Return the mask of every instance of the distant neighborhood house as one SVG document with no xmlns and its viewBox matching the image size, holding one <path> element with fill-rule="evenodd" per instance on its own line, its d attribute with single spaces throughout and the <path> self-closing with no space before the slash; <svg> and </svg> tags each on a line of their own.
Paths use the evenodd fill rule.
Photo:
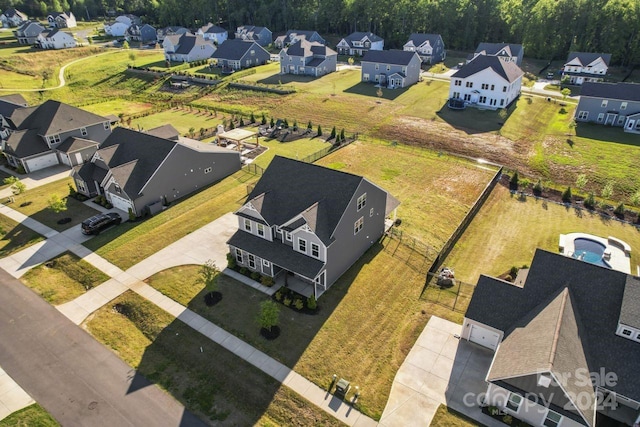
<svg viewBox="0 0 640 427">
<path fill-rule="evenodd" d="M 76 47 L 76 41 L 72 35 L 68 33 L 62 31 L 56 28 L 52 29 L 46 30 L 39 34 L 37 38 L 36 46 L 45 49 L 60 49 Z"/>
<path fill-rule="evenodd" d="M 34 45 L 38 39 L 38 35 L 45 31 L 45 27 L 34 21 L 27 21 L 21 25 L 18 29 L 13 32 L 19 44 L 28 45 Z"/>
<path fill-rule="evenodd" d="M 49 27 L 62 28 L 73 28 L 77 26 L 76 18 L 72 12 L 68 11 L 69 12 L 52 12 L 47 16 L 47 20 L 49 24 Z"/>
<path fill-rule="evenodd" d="M 125 23 L 116 21 L 112 23 L 104 25 L 104 30 L 107 35 L 115 37 L 121 37 L 125 35 L 127 30 L 130 26 Z"/>
<path fill-rule="evenodd" d="M 432 64 L 444 61 L 446 54 L 444 43 L 442 37 L 438 34 L 427 34 L 413 33 L 404 45 L 402 50 L 413 52 L 417 52 L 420 58 L 423 63 Z"/>
<path fill-rule="evenodd" d="M 218 45 L 227 40 L 228 36 L 228 32 L 223 28 L 218 26 L 211 23 L 210 23 L 198 29 L 197 34 L 201 35 L 206 40 L 213 42 Z"/>
<path fill-rule="evenodd" d="M 370 50 L 364 56 L 361 61 L 362 66 L 361 73 L 361 82 L 372 82 L 391 89 L 407 87 L 419 81 L 421 62 L 418 53 L 400 50 L 384 50 L 382 51 Z"/>
<path fill-rule="evenodd" d="M 10 166 L 22 168 L 28 173 L 56 165 L 63 164 L 74 166 L 88 161 L 93 155 L 99 143 L 105 140 L 111 132 L 111 125 L 109 119 L 57 101 L 49 100 L 38 106 L 17 108 L 13 111 L 10 116 L 5 118 L 8 136 L 2 142 L 2 150 Z"/>
<path fill-rule="evenodd" d="M 28 16 L 14 8 L 9 8 L 3 12 L 5 13 L 0 14 L 0 22 L 2 27 L 9 28 L 14 28 L 20 26 L 28 20 Z"/>
<path fill-rule="evenodd" d="M 370 32 L 354 32 L 340 41 L 337 45 L 338 53 L 348 55 L 356 55 L 361 56 L 370 50 L 384 50 L 384 39 Z"/>
<path fill-rule="evenodd" d="M 212 42 L 206 40 L 200 35 L 195 35 L 191 33 L 187 33 L 180 35 L 171 35 L 165 37 L 162 45 L 164 50 L 166 60 L 176 62 L 190 62 L 202 60 L 210 58 L 216 49 Z"/>
<path fill-rule="evenodd" d="M 157 33 L 155 28 L 148 24 L 141 25 L 133 24 L 126 30 L 125 37 L 129 42 L 133 42 L 148 43 L 153 42 L 157 40 Z"/>
<path fill-rule="evenodd" d="M 245 25 L 237 27 L 235 34 L 235 39 L 240 39 L 246 41 L 254 41 L 262 46 L 268 46 L 273 42 L 272 33 L 267 27 L 256 26 Z"/>
<path fill-rule="evenodd" d="M 159 211 L 169 203 L 186 196 L 231 174 L 240 169 L 240 153 L 190 139 L 181 138 L 177 140 L 156 136 L 165 132 L 164 130 L 143 132 L 118 127 L 101 144 L 90 161 L 74 168 L 72 174 L 78 192 L 90 197 L 103 194 L 115 208 L 138 216 Z"/>
<path fill-rule="evenodd" d="M 599 82 L 603 81 L 606 75 L 611 58 L 611 54 L 597 53 L 571 52 L 568 57 L 562 71 L 562 75 L 563 79 L 568 79 L 569 84 L 581 85 L 585 82 Z"/>
<path fill-rule="evenodd" d="M 191 32 L 187 28 L 179 26 L 169 26 L 161 29 L 157 29 L 156 34 L 157 39 L 159 43 L 162 43 L 167 36 L 176 35 L 181 35 Z"/>
<path fill-rule="evenodd" d="M 517 66 L 521 66 L 524 53 L 524 47 L 520 44 L 498 43 L 480 43 L 473 54 L 466 60 L 469 62 L 480 55 L 491 56 L 497 57 L 506 62 L 515 62 Z"/>
<path fill-rule="evenodd" d="M 212 56 L 218 66 L 224 69 L 234 70 L 238 70 L 266 64 L 270 58 L 270 54 L 261 46 L 255 42 L 244 41 L 239 39 L 228 39 L 219 46 Z"/>
<path fill-rule="evenodd" d="M 575 120 L 579 122 L 591 122 L 610 126 L 623 127 L 625 132 L 640 134 L 640 84 L 628 83 L 605 83 L 585 82 L 582 87 L 580 99 L 575 114 Z"/>
<path fill-rule="evenodd" d="M 310 30 L 289 30 L 285 35 L 277 37 L 274 42 L 274 45 L 278 48 L 283 48 L 298 41 L 299 39 L 304 38 L 308 41 L 313 42 L 317 42 L 321 44 L 326 44 L 326 40 L 316 31 Z"/>
<path fill-rule="evenodd" d="M 239 265 L 273 279 L 307 296 L 318 298 L 368 250 L 384 234 L 387 215 L 394 215 L 399 202 L 387 192 L 365 178 L 312 164 L 276 156 L 252 190 L 242 207 L 235 212 L 238 218 L 239 229 L 228 241 L 230 253 Z"/>
<path fill-rule="evenodd" d="M 449 100 L 460 101 L 467 105 L 491 109 L 506 108 L 519 96 L 524 72 L 516 65 L 515 61 L 506 61 L 496 56 L 479 55 L 454 73 L 451 77 L 450 83 Z"/>
<path fill-rule="evenodd" d="M 309 75 L 317 77 L 336 71 L 337 63 L 337 52 L 322 44 L 301 39 L 280 51 L 280 65 L 282 74 L 296 74 Z"/>
</svg>

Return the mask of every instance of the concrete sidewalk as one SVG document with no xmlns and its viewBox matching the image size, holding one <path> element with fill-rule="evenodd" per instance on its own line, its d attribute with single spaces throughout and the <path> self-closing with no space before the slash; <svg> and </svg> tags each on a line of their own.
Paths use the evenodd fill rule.
<svg viewBox="0 0 640 427">
<path fill-rule="evenodd" d="M 12 413 L 31 405 L 36 402 L 0 367 L 0 420 L 4 419 Z"/>
</svg>

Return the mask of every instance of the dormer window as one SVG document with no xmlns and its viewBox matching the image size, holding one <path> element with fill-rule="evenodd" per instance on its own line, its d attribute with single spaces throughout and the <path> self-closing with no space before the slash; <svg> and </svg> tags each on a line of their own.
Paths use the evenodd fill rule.
<svg viewBox="0 0 640 427">
<path fill-rule="evenodd" d="M 50 144 L 55 144 L 60 142 L 61 141 L 59 133 L 55 135 L 49 136 L 48 139 Z"/>
<path fill-rule="evenodd" d="M 264 226 L 263 224 L 257 224 L 257 234 L 260 236 L 264 237 L 265 233 Z"/>
<path fill-rule="evenodd" d="M 301 238 L 298 238 L 298 250 L 301 252 L 306 253 L 306 247 L 307 241 Z"/>
<path fill-rule="evenodd" d="M 249 219 L 244 219 L 244 225 L 245 231 L 251 232 L 252 231 L 251 222 Z"/>
<path fill-rule="evenodd" d="M 116 192 L 116 193 L 121 194 L 121 188 L 118 184 L 114 184 L 114 188 Z"/>
<path fill-rule="evenodd" d="M 109 122 L 104 122 L 104 128 L 105 130 L 109 130 L 110 129 L 110 125 Z"/>
<path fill-rule="evenodd" d="M 80 129 L 81 134 L 82 136 L 86 136 L 87 134 L 87 129 L 84 127 Z"/>
</svg>

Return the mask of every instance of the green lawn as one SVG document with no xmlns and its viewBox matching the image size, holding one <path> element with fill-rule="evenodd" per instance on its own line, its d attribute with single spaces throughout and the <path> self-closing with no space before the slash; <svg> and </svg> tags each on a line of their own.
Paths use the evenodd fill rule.
<svg viewBox="0 0 640 427">
<path fill-rule="evenodd" d="M 56 427 L 61 426 L 46 410 L 36 403 L 29 406 L 21 410 L 15 412 L 0 421 L 0 427 L 28 427 L 32 426 L 43 427 Z"/>
<path fill-rule="evenodd" d="M 631 245 L 631 271 L 636 272 L 636 265 L 640 264 L 640 231 L 635 227 L 612 220 L 604 219 L 585 210 L 579 211 L 528 197 L 525 202 L 513 197 L 506 188 L 499 184 L 444 263 L 454 269 L 457 278 L 475 285 L 480 274 L 495 276 L 505 273 L 513 266 L 529 265 L 537 247 L 557 253 L 559 235 L 574 232 L 585 232 L 603 237 L 612 236 L 620 238 Z"/>
<path fill-rule="evenodd" d="M 446 406 L 441 404 L 438 408 L 430 425 L 432 427 L 482 427 L 483 425 Z"/>
<path fill-rule="evenodd" d="M 326 142 L 320 138 L 303 138 L 295 141 L 283 143 L 275 139 L 267 141 L 261 138 L 260 145 L 270 148 L 257 158 L 254 163 L 264 168 L 267 167 L 275 155 L 301 160 L 308 156 L 331 146 L 331 144 Z"/>
<path fill-rule="evenodd" d="M 197 132 L 202 128 L 213 128 L 222 123 L 222 118 L 220 114 L 218 117 L 203 113 L 198 113 L 181 109 L 171 109 L 165 111 L 136 119 L 131 122 L 131 127 L 135 128 L 150 129 L 170 123 L 183 135 L 187 134 L 190 128 L 194 128 Z"/>
<path fill-rule="evenodd" d="M 230 425 L 316 425 L 321 426 L 340 425 L 339 422 L 259 370 L 201 335 L 136 294 L 129 291 L 98 311 L 84 324 L 88 331 L 99 341 L 111 348 L 139 373 L 166 390 L 190 410 L 212 423 Z"/>
<path fill-rule="evenodd" d="M 69 177 L 61 180 L 28 190 L 24 193 L 15 197 L 15 202 L 10 207 L 57 231 L 63 231 L 72 227 L 78 224 L 84 220 L 98 213 L 98 211 L 73 198 L 69 197 L 69 186 L 74 181 Z M 57 195 L 66 201 L 67 210 L 56 214 L 48 207 L 48 199 L 53 195 Z M 63 224 L 58 224 L 58 220 L 63 218 L 71 218 L 70 222 Z"/>
<path fill-rule="evenodd" d="M 105 116 L 111 114 L 118 116 L 119 114 L 132 115 L 144 112 L 152 108 L 153 104 L 146 102 L 129 101 L 121 99 L 115 99 L 109 101 L 99 102 L 94 104 L 86 105 L 80 107 L 84 110 L 92 112 L 96 114 Z"/>
<path fill-rule="evenodd" d="M 108 280 L 108 276 L 85 261 L 70 253 L 65 253 L 28 271 L 20 280 L 54 306 L 73 300 L 90 289 Z"/>
<path fill-rule="evenodd" d="M 0 257 L 5 257 L 22 250 L 45 239 L 44 237 L 27 227 L 3 215 L 0 215 Z"/>
</svg>

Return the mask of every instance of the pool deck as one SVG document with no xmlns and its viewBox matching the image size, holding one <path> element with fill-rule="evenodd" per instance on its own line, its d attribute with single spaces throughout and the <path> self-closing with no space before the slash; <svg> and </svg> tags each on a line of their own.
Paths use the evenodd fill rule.
<svg viewBox="0 0 640 427">
<path fill-rule="evenodd" d="M 614 237 L 604 238 L 584 233 L 570 233 L 568 234 L 561 234 L 559 240 L 559 249 L 561 253 L 567 256 L 573 256 L 575 251 L 574 240 L 580 238 L 589 239 L 600 243 L 605 246 L 605 260 L 613 269 L 627 274 L 631 274 L 631 264 L 630 257 L 631 249 L 629 245 L 623 241 Z"/>
</svg>

